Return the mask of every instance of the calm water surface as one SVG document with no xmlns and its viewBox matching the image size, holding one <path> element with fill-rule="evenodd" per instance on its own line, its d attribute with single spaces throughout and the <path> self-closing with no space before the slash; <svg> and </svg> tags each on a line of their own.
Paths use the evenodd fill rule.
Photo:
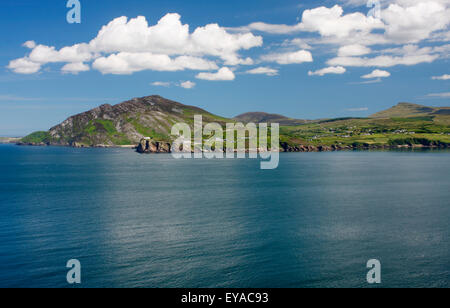
<svg viewBox="0 0 450 308">
<path fill-rule="evenodd" d="M 131 150 L 111 149 L 80 149 L 0 145 L 0 287 L 66 287 L 66 262 L 70 259 L 80 259 L 82 266 L 82 287 L 366 287 L 366 262 L 371 258 L 379 259 L 383 266 L 383 287 L 450 287 L 450 152 L 354 152 L 281 154 L 280 168 L 270 171 L 259 170 L 259 160 L 175 160 L 169 155 L 138 155 Z"/>
</svg>

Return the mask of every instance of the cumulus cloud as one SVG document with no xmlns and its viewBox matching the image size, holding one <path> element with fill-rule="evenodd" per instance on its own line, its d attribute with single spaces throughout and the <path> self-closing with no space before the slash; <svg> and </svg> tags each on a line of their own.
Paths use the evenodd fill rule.
<svg viewBox="0 0 450 308">
<path fill-rule="evenodd" d="M 311 53 L 311 52 L 305 50 L 301 50 L 296 52 L 274 53 L 262 56 L 261 58 L 263 61 L 270 62 L 275 62 L 281 65 L 294 64 L 300 64 L 306 62 L 313 62 L 313 57 Z"/>
<path fill-rule="evenodd" d="M 381 44 L 402 44 L 415 43 L 431 37 L 432 33 L 446 29 L 450 23 L 449 14 L 449 0 L 389 0 L 381 11 L 381 20 L 360 12 L 344 14 L 344 10 L 339 4 L 329 8 L 323 6 L 303 11 L 301 23 L 293 25 L 285 25 L 261 23 L 253 23 L 246 27 L 240 29 L 279 34 L 290 34 L 304 32 L 317 32 L 323 37 L 319 42 L 349 43 L 370 45 Z M 346 5 L 356 6 L 363 4 L 363 0 L 342 0 Z M 376 34 L 373 30 L 381 30 L 383 34 Z"/>
<path fill-rule="evenodd" d="M 180 85 L 180 87 L 187 89 L 191 89 L 195 87 L 196 85 L 196 83 L 191 81 L 184 81 L 186 82 L 181 82 Z"/>
<path fill-rule="evenodd" d="M 51 47 L 43 45 L 38 45 L 34 47 L 32 51 L 28 57 L 29 60 L 33 62 L 42 64 L 51 63 L 66 62 L 73 63 L 89 61 L 94 57 L 90 50 L 88 44 L 77 44 L 72 46 L 63 48 L 59 50 L 56 50 L 55 47 Z"/>
<path fill-rule="evenodd" d="M 331 55 L 326 63 L 331 67 L 365 67 L 384 68 L 399 65 L 414 65 L 422 63 L 430 63 L 440 59 L 450 58 L 450 44 L 437 46 L 450 40 L 450 0 L 382 0 L 380 20 L 367 15 L 366 0 L 339 0 L 339 4 L 330 7 L 320 6 L 305 10 L 298 22 L 292 25 L 257 22 L 240 28 L 225 28 L 213 23 L 191 29 L 189 25 L 183 23 L 179 14 L 167 14 L 155 23 L 151 23 L 144 17 L 129 18 L 124 16 L 114 19 L 102 27 L 92 40 L 59 49 L 55 47 L 38 44 L 34 41 L 26 41 L 23 46 L 29 49 L 29 53 L 22 58 L 13 60 L 9 63 L 8 68 L 16 73 L 25 74 L 38 73 L 47 63 L 63 63 L 63 72 L 78 73 L 92 68 L 104 74 L 130 74 L 146 70 L 173 72 L 187 70 L 202 71 L 201 76 L 214 79 L 222 71 L 221 67 L 229 67 L 228 78 L 235 74 L 229 68 L 246 65 L 261 65 L 261 61 L 286 65 L 313 62 L 313 53 Z M 290 36 L 282 42 L 269 45 L 265 55 L 244 56 L 244 51 L 263 46 L 263 36 L 253 34 L 252 31 Z M 250 74 L 277 74 L 259 67 L 246 72 Z M 282 48 L 275 52 L 273 45 Z M 213 74 L 208 71 L 219 71 Z"/>
<path fill-rule="evenodd" d="M 300 32 L 317 32 L 324 36 L 334 36 L 340 38 L 347 37 L 355 32 L 361 32 L 368 33 L 375 29 L 383 29 L 384 25 L 381 21 L 372 17 L 368 17 L 364 14 L 358 12 L 345 15 L 342 6 L 336 5 L 331 8 L 324 7 L 324 6 L 304 11 L 302 15 L 302 21 L 299 23 L 291 26 L 289 25 L 281 25 L 262 23 L 261 22 L 253 23 L 248 26 L 240 29 L 243 30 L 249 30 L 265 32 L 275 34 L 290 34 Z"/>
<path fill-rule="evenodd" d="M 7 67 L 8 68 L 16 73 L 23 74 L 33 74 L 39 72 L 41 68 L 41 64 L 30 61 L 28 58 L 22 58 L 11 61 Z"/>
<path fill-rule="evenodd" d="M 279 73 L 280 72 L 276 69 L 275 69 L 268 67 L 260 67 L 246 71 L 246 74 L 261 75 L 273 76 L 277 76 Z"/>
<path fill-rule="evenodd" d="M 197 79 L 213 81 L 231 81 L 235 79 L 235 75 L 233 71 L 227 67 L 223 67 L 225 68 L 221 68 L 218 72 L 214 73 L 204 73 L 206 72 L 199 73 L 196 77 Z"/>
<path fill-rule="evenodd" d="M 36 42 L 34 41 L 28 41 L 24 43 L 23 46 L 24 47 L 31 49 L 34 49 L 36 46 Z"/>
<path fill-rule="evenodd" d="M 360 78 L 367 79 L 382 78 L 386 78 L 391 76 L 391 75 L 388 71 L 378 70 L 379 69 L 375 70 L 369 74 L 363 76 Z"/>
<path fill-rule="evenodd" d="M 435 80 L 450 80 L 450 74 L 445 74 L 441 76 L 433 76 L 432 79 Z"/>
<path fill-rule="evenodd" d="M 147 53 L 136 53 L 122 52 L 117 54 L 113 54 L 107 57 L 101 57 L 96 59 L 93 64 L 93 67 L 104 74 L 115 74 L 120 75 L 125 74 L 131 74 L 137 72 L 146 70 L 159 71 L 172 71 L 170 72 L 181 71 L 186 69 L 195 70 L 213 70 L 218 68 L 215 62 L 196 57 L 186 56 L 182 56 L 172 59 L 167 55 Z"/>
<path fill-rule="evenodd" d="M 89 65 L 80 62 L 78 63 L 69 63 L 63 66 L 61 70 L 62 70 L 63 73 L 77 74 L 81 72 L 89 71 L 90 69 Z"/>
<path fill-rule="evenodd" d="M 156 25 L 150 26 L 145 17 L 141 16 L 134 18 L 120 17 L 113 20 L 101 28 L 96 37 L 89 42 L 65 47 L 58 50 L 52 46 L 38 45 L 33 41 L 29 41 L 24 44 L 25 47 L 32 49 L 31 53 L 23 58 L 11 61 L 8 67 L 17 73 L 34 73 L 39 71 L 42 65 L 50 63 L 82 63 L 93 61 L 92 67 L 100 71 L 104 74 L 130 74 L 144 70 L 168 71 L 191 70 L 214 70 L 218 69 L 216 62 L 210 58 L 215 58 L 230 66 L 241 65 L 251 65 L 255 62 L 250 58 L 243 58 L 239 55 L 240 51 L 262 46 L 263 40 L 261 36 L 256 36 L 251 33 L 231 33 L 216 24 L 210 24 L 197 28 L 191 33 L 187 24 L 182 24 L 180 14 L 166 14 Z M 69 68 L 75 66 L 70 64 Z"/>
<path fill-rule="evenodd" d="M 343 74 L 347 71 L 346 70 L 344 67 L 338 66 L 336 67 L 329 67 L 313 72 L 314 71 L 309 71 L 308 75 L 311 76 L 323 76 L 327 74 Z"/>
<path fill-rule="evenodd" d="M 386 9 L 382 11 L 382 18 L 386 25 L 386 36 L 391 42 L 402 43 L 416 43 L 422 40 L 429 38 L 432 32 L 445 29 L 450 23 L 449 15 L 450 9 L 444 4 L 444 1 L 428 0 L 430 1 L 408 1 L 403 4 L 408 6 L 402 6 L 398 4 L 392 4 Z"/>
<path fill-rule="evenodd" d="M 450 38 L 450 0 L 386 0 L 381 3 L 381 17 L 378 19 L 367 15 L 367 8 L 362 12 L 354 12 L 346 13 L 341 5 L 330 7 L 322 6 L 304 11 L 300 22 L 294 25 L 257 23 L 238 29 L 242 31 L 256 31 L 277 34 L 295 35 L 299 37 L 285 41 L 291 45 L 296 40 L 303 45 L 313 47 L 304 49 L 311 49 L 322 48 L 335 56 L 326 63 L 331 66 L 389 67 L 399 65 L 414 65 L 422 63 L 430 63 L 436 60 L 450 57 L 450 49 L 446 45 L 419 49 L 417 45 L 435 42 L 448 42 Z M 342 5 L 353 7 L 366 6 L 367 0 L 340 0 Z M 401 46 L 397 54 L 375 49 L 384 46 Z M 309 32 L 314 34 L 300 37 L 303 32 Z M 413 49 L 408 52 L 408 48 Z"/>
<path fill-rule="evenodd" d="M 353 56 L 360 56 L 365 55 L 371 53 L 371 49 L 365 46 L 357 44 L 352 44 L 354 45 L 349 45 L 343 46 L 339 49 L 338 54 L 338 56 L 342 57 Z"/>
<path fill-rule="evenodd" d="M 208 55 L 218 57 L 225 61 L 227 65 L 235 65 L 243 63 L 248 63 L 250 59 L 241 59 L 237 53 L 240 50 L 247 50 L 256 47 L 262 46 L 263 42 L 262 37 L 253 35 L 252 33 L 243 33 L 231 34 L 217 24 L 210 24 L 203 27 L 199 27 L 192 33 L 189 32 L 189 25 L 181 23 L 181 16 L 178 14 L 167 14 L 154 26 L 149 26 L 145 17 L 141 16 L 130 20 L 126 17 L 116 18 L 107 25 L 102 28 L 95 39 L 90 42 L 93 49 L 99 52 L 128 52 L 132 53 L 141 52 L 149 52 L 158 54 L 173 55 L 177 55 L 186 54 L 200 56 Z"/>
</svg>

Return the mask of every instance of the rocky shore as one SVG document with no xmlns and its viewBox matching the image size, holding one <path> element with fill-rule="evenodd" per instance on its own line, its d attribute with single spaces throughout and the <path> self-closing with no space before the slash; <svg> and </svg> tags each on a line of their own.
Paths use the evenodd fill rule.
<svg viewBox="0 0 450 308">
<path fill-rule="evenodd" d="M 45 147 L 49 146 L 60 147 L 84 148 L 124 148 L 135 149 L 137 145 L 106 145 L 102 144 L 92 145 L 87 145 L 75 142 L 67 144 L 54 143 L 48 142 L 41 142 L 37 143 L 29 142 L 24 142 L 20 141 L 18 142 L 14 142 L 16 145 L 21 146 L 40 146 Z"/>
<path fill-rule="evenodd" d="M 382 150 L 405 149 L 444 149 L 449 147 L 445 144 L 439 145 L 421 145 L 417 144 L 409 145 L 360 145 L 362 144 L 345 146 L 345 145 L 319 146 L 314 146 L 310 145 L 306 146 L 302 145 L 295 146 L 289 145 L 286 143 L 280 143 L 281 148 L 280 152 L 329 152 L 334 151 L 357 150 Z"/>
<path fill-rule="evenodd" d="M 148 139 L 142 139 L 136 149 L 137 152 L 142 154 L 161 153 L 170 153 L 171 151 L 171 144 L 166 142 L 161 142 Z"/>
<path fill-rule="evenodd" d="M 367 145 L 360 145 L 362 144 L 348 146 L 342 145 L 335 145 L 329 146 L 321 145 L 317 146 L 309 145 L 290 145 L 286 143 L 280 143 L 280 152 L 285 152 L 289 153 L 298 152 L 325 152 L 340 151 L 363 150 L 382 150 L 405 149 L 444 149 L 449 147 L 446 145 Z M 156 141 L 148 139 L 143 139 L 136 148 L 137 153 L 145 154 L 171 153 L 171 143 Z"/>
</svg>

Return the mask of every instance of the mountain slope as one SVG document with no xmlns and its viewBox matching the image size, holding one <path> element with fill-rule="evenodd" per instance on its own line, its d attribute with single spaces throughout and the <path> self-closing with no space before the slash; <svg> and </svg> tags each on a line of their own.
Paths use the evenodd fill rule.
<svg viewBox="0 0 450 308">
<path fill-rule="evenodd" d="M 429 116 L 450 115 L 450 107 L 429 107 L 415 104 L 407 103 L 399 103 L 399 104 L 387 110 L 379 112 L 371 116 L 371 118 L 399 118 L 420 117 Z"/>
<path fill-rule="evenodd" d="M 234 120 L 245 123 L 278 123 L 282 126 L 293 126 L 300 125 L 310 122 L 306 120 L 293 119 L 280 115 L 276 114 L 272 114 L 261 112 L 248 112 L 250 113 L 245 113 L 235 117 Z"/>
<path fill-rule="evenodd" d="M 22 139 L 23 143 L 37 144 L 42 143 L 54 145 L 87 146 L 107 146 L 136 145 L 143 137 L 150 137 L 162 141 L 169 141 L 169 137 L 172 126 L 176 123 L 181 122 L 192 124 L 194 115 L 202 115 L 204 123 L 213 122 L 224 123 L 227 119 L 216 116 L 200 108 L 185 105 L 157 96 L 140 97 L 113 106 L 109 105 L 104 105 L 83 113 L 70 117 L 62 123 L 52 128 L 47 132 L 36 132 Z"/>
</svg>

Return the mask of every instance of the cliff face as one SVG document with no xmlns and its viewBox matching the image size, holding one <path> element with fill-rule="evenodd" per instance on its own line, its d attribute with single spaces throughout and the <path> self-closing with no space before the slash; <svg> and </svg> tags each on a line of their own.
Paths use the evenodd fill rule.
<svg viewBox="0 0 450 308">
<path fill-rule="evenodd" d="M 23 139 L 23 144 L 43 144 L 82 147 L 92 147 L 137 145 L 145 137 L 164 142 L 170 141 L 170 132 L 173 125 L 179 122 L 192 123 L 194 114 L 202 114 L 205 122 L 217 121 L 222 122 L 226 120 L 213 115 L 199 108 L 188 106 L 157 96 L 148 96 L 150 97 L 136 98 L 114 106 L 104 105 L 83 113 L 73 116 L 46 132 L 37 132 Z"/>
</svg>

